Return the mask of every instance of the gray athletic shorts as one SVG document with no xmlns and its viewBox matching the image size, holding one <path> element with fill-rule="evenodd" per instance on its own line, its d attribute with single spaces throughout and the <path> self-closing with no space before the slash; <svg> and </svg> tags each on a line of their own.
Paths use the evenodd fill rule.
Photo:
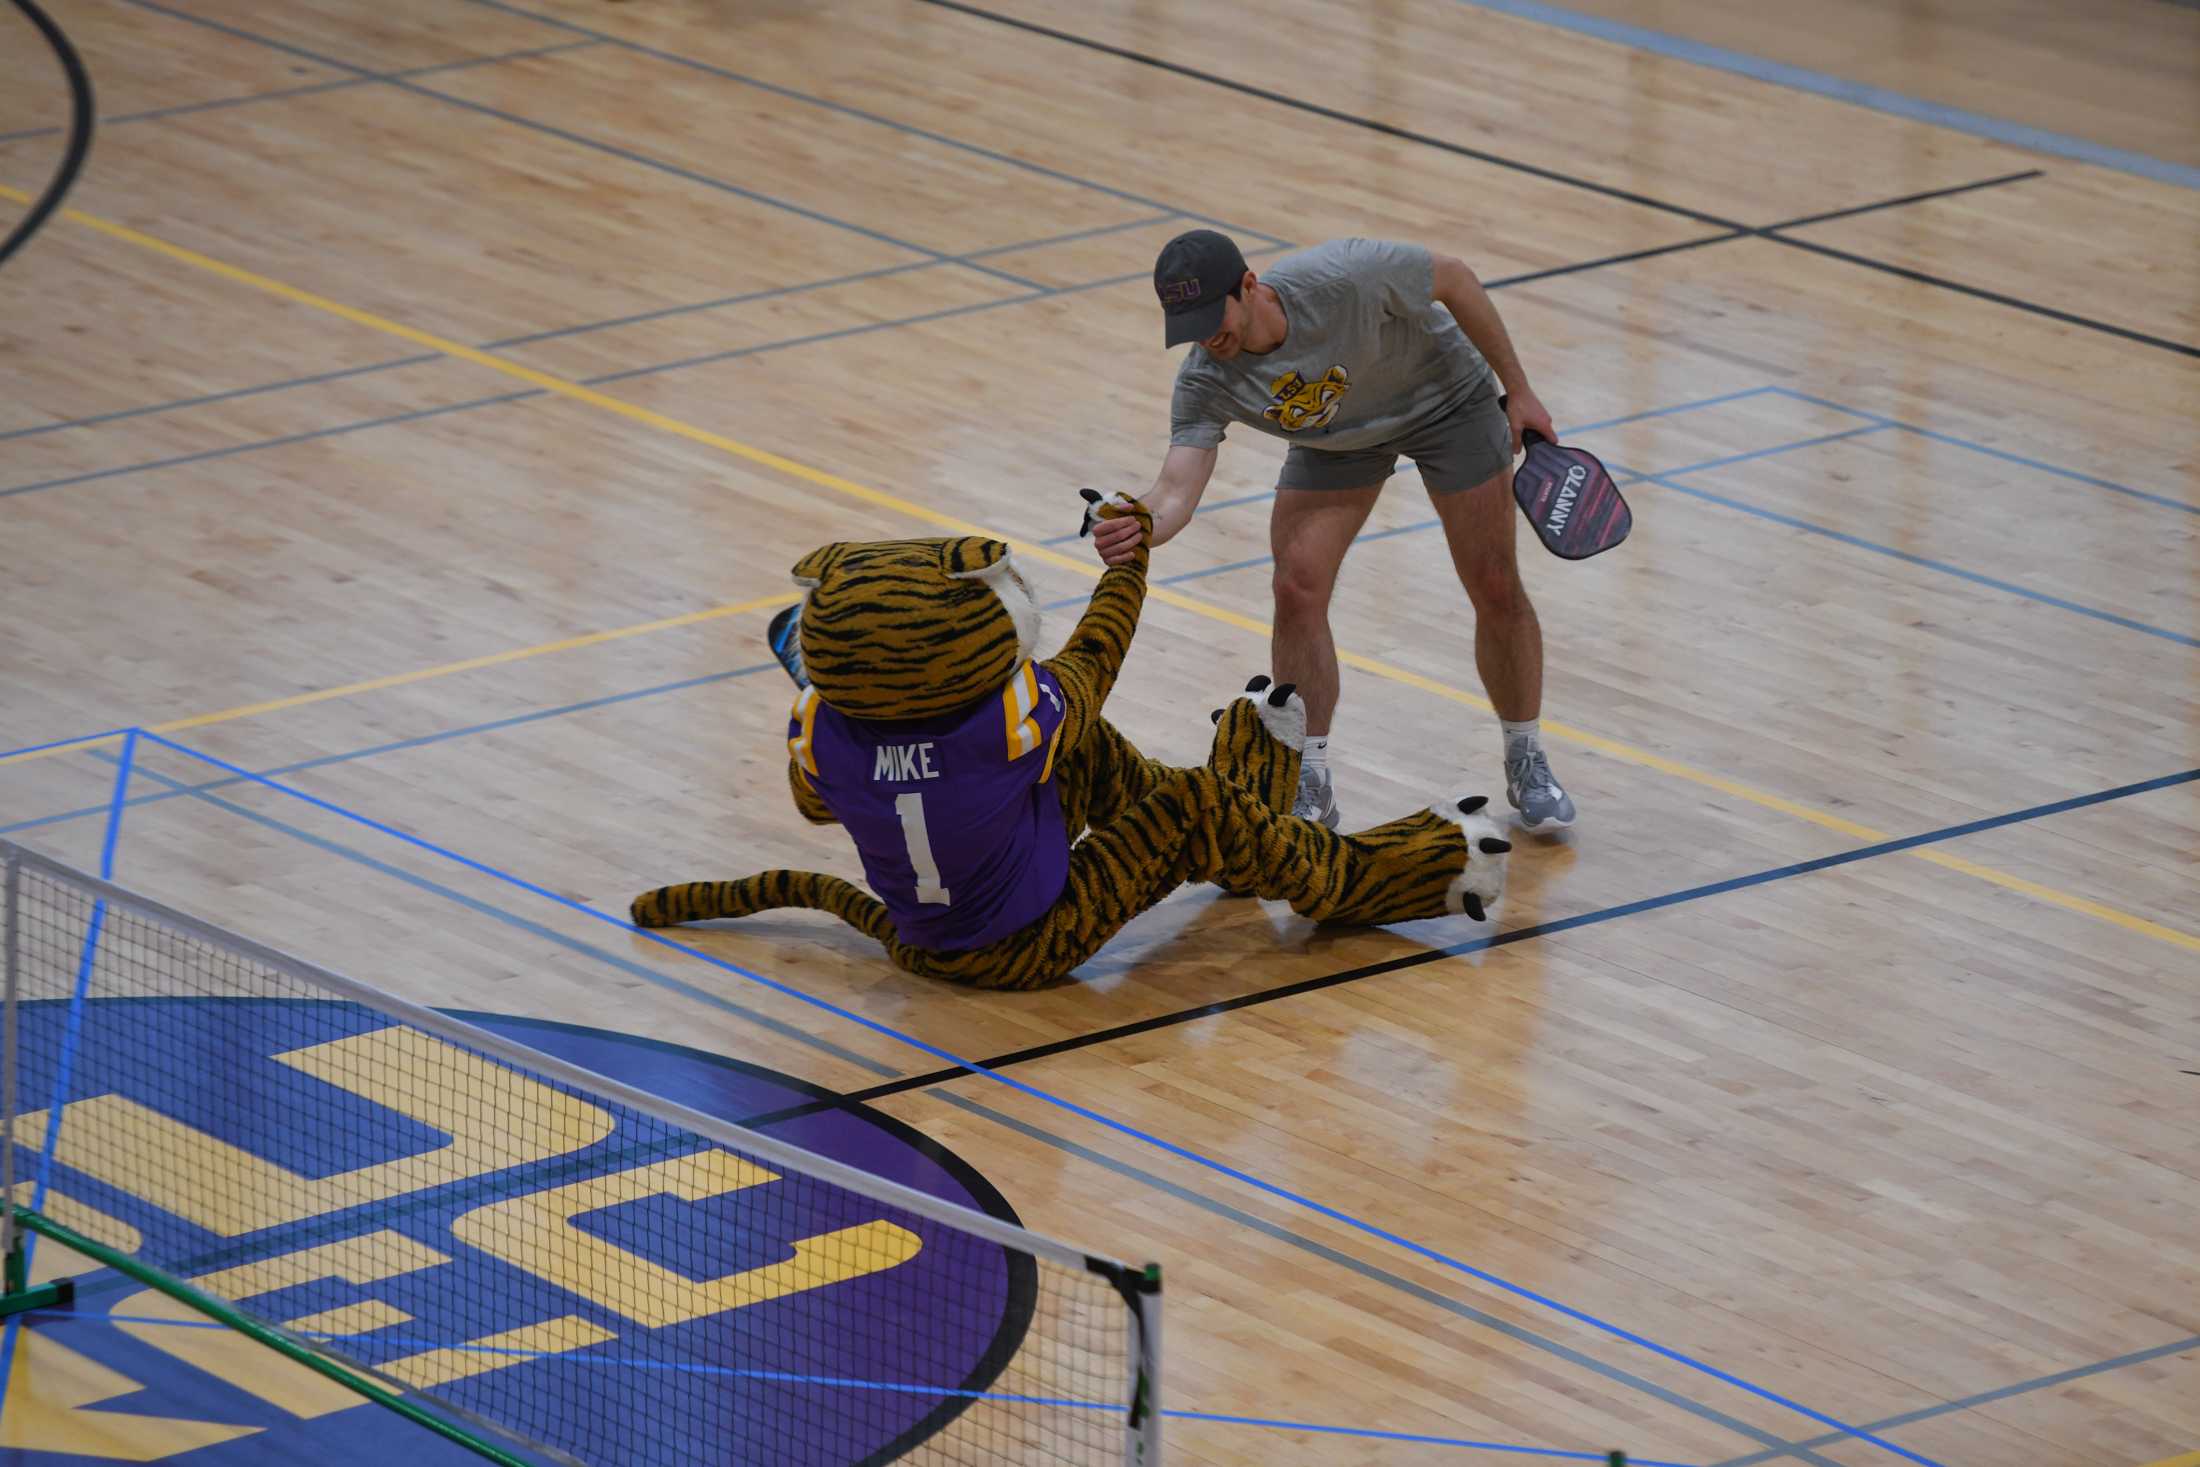
<svg viewBox="0 0 2200 1467">
<path fill-rule="evenodd" d="M 1382 483 L 1395 472 L 1400 455 L 1413 459 L 1430 493 L 1447 493 L 1472 488 L 1490 479 L 1511 463 L 1510 428 L 1493 381 L 1450 413 L 1413 432 L 1372 450 L 1324 451 L 1296 444 L 1289 449 L 1277 483 L 1281 489 L 1346 490 Z"/>
</svg>

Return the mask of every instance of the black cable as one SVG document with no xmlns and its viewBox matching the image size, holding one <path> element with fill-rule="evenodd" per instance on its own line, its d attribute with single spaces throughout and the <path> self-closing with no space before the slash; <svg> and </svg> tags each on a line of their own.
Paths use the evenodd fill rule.
<svg viewBox="0 0 2200 1467">
<path fill-rule="evenodd" d="M 12 0 L 49 43 L 66 74 L 72 97 L 72 114 L 69 137 L 62 163 L 48 186 L 13 232 L 0 245 L 1 266 L 40 228 L 60 204 L 81 171 L 90 147 L 94 124 L 94 105 L 91 81 L 71 41 L 33 0 Z"/>
</svg>

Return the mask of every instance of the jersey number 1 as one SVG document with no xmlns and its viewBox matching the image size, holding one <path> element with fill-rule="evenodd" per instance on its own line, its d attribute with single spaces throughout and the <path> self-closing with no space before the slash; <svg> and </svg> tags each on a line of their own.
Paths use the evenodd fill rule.
<svg viewBox="0 0 2200 1467">
<path fill-rule="evenodd" d="M 895 804 L 902 826 L 909 858 L 916 876 L 916 898 L 922 904 L 950 905 L 950 894 L 942 883 L 938 866 L 931 847 L 921 793 L 911 792 L 897 796 Z"/>
</svg>

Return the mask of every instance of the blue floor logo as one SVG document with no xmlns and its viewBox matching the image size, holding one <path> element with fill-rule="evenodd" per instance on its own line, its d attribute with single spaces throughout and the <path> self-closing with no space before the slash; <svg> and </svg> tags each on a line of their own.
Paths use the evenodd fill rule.
<svg viewBox="0 0 2200 1467">
<path fill-rule="evenodd" d="M 929 1437 L 977 1432 L 966 1411 L 1020 1346 L 1036 1294 L 1030 1259 L 823 1183 L 341 1002 L 200 998 L 24 1006 L 18 1168 L 47 1215 L 365 1368 L 395 1392 L 534 1461 L 840 1467 L 889 1461 Z M 78 1274 L 75 1306 L 10 1328 L 0 1462 L 38 1467 L 105 1459 L 230 1467 L 279 1462 L 459 1467 L 482 1459 L 137 1282 L 42 1242 L 39 1271 Z M 783 1076 L 697 1051 L 572 1025 L 468 1014 L 482 1028 L 592 1071 L 945 1199 L 1007 1218 L 1007 1204 L 971 1167 L 905 1126 Z"/>
</svg>

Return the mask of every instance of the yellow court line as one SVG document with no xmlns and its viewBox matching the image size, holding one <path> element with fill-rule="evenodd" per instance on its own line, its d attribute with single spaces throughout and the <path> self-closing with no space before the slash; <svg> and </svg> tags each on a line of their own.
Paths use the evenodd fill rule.
<svg viewBox="0 0 2200 1467">
<path fill-rule="evenodd" d="M 950 533 L 1000 539 L 1025 556 L 1096 580 L 1101 570 L 1090 558 L 1066 556 L 1046 546 L 1006 538 L 977 525 L 500 356 L 343 304 L 113 222 L 66 209 L 62 216 L 87 228 L 250 287 L 503 374 L 845 496 L 913 518 Z M 1552 736 L 1865 842 L 1886 841 L 1890 834 L 1593 733 L 1548 720 L 1542 726 Z M 1952 855 L 1921 849 L 1906 853 L 2008 889 L 2194 951 L 2200 951 L 2200 937 Z M 1484 711 L 1492 708 L 1485 699 L 1401 667 L 1340 649 L 1337 659 L 1345 665 Z M 156 733 L 211 723 L 460 670 L 464 663 L 205 716 L 153 728 Z M 1268 623 L 1162 587 L 1152 587 L 1148 598 L 1264 636 L 1272 630 Z M 27 203 L 29 196 L 0 184 L 0 196 Z M 592 638 L 601 641 L 622 633 L 600 633 Z M 511 655 L 534 655 L 556 646 Z"/>
<path fill-rule="evenodd" d="M 2200 1451 L 2195 1451 L 2147 1465 L 2149 1467 L 2200 1467 Z"/>
</svg>

